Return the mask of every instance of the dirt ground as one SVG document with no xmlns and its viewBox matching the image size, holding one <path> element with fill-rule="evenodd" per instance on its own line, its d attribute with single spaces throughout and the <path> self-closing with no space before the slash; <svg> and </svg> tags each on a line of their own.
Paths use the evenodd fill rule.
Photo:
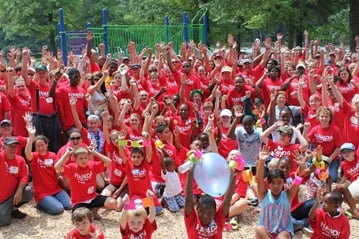
<svg viewBox="0 0 359 239">
<path fill-rule="evenodd" d="M 9 239 L 22 239 L 26 238 L 49 239 L 63 239 L 66 233 L 72 228 L 71 219 L 71 213 L 67 211 L 60 215 L 56 216 L 51 216 L 37 210 L 32 202 L 21 207 L 21 211 L 29 214 L 24 220 L 14 219 L 11 225 L 6 227 L 0 228 L 0 238 Z M 152 238 L 157 239 L 183 239 L 187 238 L 186 236 L 183 217 L 183 211 L 173 214 L 166 210 L 163 214 L 157 217 L 158 230 L 154 233 Z M 240 226 L 239 230 L 230 232 L 223 232 L 223 239 L 250 239 L 254 238 L 254 232 L 259 213 L 259 207 L 249 206 L 245 212 L 240 217 Z M 102 218 L 100 221 L 94 221 L 97 226 L 102 228 L 105 233 L 106 238 L 122 238 L 119 234 L 118 223 L 119 213 L 117 212 L 100 209 L 99 213 Z M 351 238 L 355 239 L 359 239 L 359 220 L 350 220 L 351 230 Z M 302 232 L 297 232 L 293 239 L 305 239 L 310 238 Z"/>
</svg>

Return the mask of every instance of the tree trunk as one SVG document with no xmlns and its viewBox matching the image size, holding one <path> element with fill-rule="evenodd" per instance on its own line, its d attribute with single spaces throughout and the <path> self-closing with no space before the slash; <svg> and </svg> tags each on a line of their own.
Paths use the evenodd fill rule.
<svg viewBox="0 0 359 239">
<path fill-rule="evenodd" d="M 49 49 L 53 56 L 56 56 L 57 52 L 57 49 L 55 41 L 55 34 L 53 30 L 50 32 L 49 39 Z"/>
<path fill-rule="evenodd" d="M 350 23 L 350 48 L 351 52 L 355 52 L 356 43 L 355 42 L 355 38 L 359 33 L 359 17 L 358 19 L 359 13 L 359 5 L 357 1 L 358 0 L 350 0 L 350 15 L 349 19 Z"/>
<path fill-rule="evenodd" d="M 293 24 L 292 18 L 290 16 L 288 19 L 288 48 L 292 49 L 293 48 L 294 36 L 295 30 Z"/>
</svg>

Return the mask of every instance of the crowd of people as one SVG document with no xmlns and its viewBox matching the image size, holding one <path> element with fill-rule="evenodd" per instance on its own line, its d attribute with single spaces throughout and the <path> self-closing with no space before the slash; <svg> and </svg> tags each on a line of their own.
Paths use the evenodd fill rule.
<svg viewBox="0 0 359 239">
<path fill-rule="evenodd" d="M 283 35 L 278 33 L 274 45 L 271 38 L 253 42 L 251 55 L 237 50 L 238 46 L 233 36 L 228 34 L 227 42 L 209 54 L 206 46 L 192 42 L 184 43 L 181 54 L 177 55 L 170 44 L 159 43 L 137 54 L 135 42 L 128 43 L 128 56 L 119 54 L 117 59 L 105 54 L 105 44 L 98 45 L 99 53 L 92 49 L 92 33 L 87 32 L 87 47 L 81 57 L 70 54 L 65 67 L 61 49 L 54 56 L 43 46 L 40 63 L 33 57 L 29 49 L 10 49 L 6 56 L 0 55 L 0 142 L 2 146 L 0 154 L 0 180 L 4 188 L 0 191 L 0 226 L 10 225 L 12 218 L 25 218 L 26 214 L 20 211 L 18 207 L 34 199 L 37 209 L 54 216 L 71 209 L 74 228 L 65 238 L 105 238 L 104 234 L 95 225 L 93 220 L 101 217 L 97 208 L 113 209 L 119 212 L 119 233 L 124 238 L 149 238 L 159 226 L 154 218 L 166 210 L 175 213 L 182 209 L 188 238 L 222 238 L 222 231 L 237 230 L 241 222 L 238 217 L 249 206 L 261 206 L 258 226 L 253 232 L 257 238 L 292 238 L 296 230 L 304 230 L 315 238 L 349 238 L 350 232 L 348 217 L 359 219 L 359 212 L 355 204 L 359 201 L 359 162 L 357 150 L 359 146 L 359 37 L 355 38 L 356 52 L 345 51 L 342 37 L 339 46 L 328 44 L 321 48 L 319 40 L 309 40 L 308 32 L 304 33 L 304 47 L 288 48 L 283 42 Z M 223 197 L 214 198 L 206 194 L 192 178 L 195 165 L 186 172 L 179 173 L 177 169 L 198 151 L 202 154 L 214 151 L 229 161 L 244 161 L 244 168 L 231 168 L 230 184 Z M 306 188 L 306 200 L 300 200 L 298 194 L 299 187 Z M 343 201 L 348 205 L 344 211 L 342 205 Z"/>
</svg>

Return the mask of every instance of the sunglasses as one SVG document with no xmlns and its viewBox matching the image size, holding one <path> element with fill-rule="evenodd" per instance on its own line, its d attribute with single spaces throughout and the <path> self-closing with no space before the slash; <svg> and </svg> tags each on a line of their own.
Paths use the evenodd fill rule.
<svg viewBox="0 0 359 239">
<path fill-rule="evenodd" d="M 188 65 L 183 65 L 182 68 L 190 68 L 192 66 Z"/>
<path fill-rule="evenodd" d="M 70 140 L 80 140 L 82 138 L 80 137 L 71 137 Z"/>
<path fill-rule="evenodd" d="M 35 74 L 33 73 L 29 73 L 26 75 L 30 76 L 34 76 Z"/>
</svg>

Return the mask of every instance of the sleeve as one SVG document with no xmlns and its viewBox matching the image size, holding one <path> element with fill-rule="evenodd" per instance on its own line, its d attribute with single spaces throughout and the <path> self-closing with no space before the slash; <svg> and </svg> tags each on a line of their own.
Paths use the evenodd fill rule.
<svg viewBox="0 0 359 239">
<path fill-rule="evenodd" d="M 11 105 L 8 98 L 5 96 L 7 95 L 1 94 L 1 99 L 3 106 L 3 112 L 7 112 L 11 110 Z"/>
<path fill-rule="evenodd" d="M 25 162 L 25 159 L 21 158 L 20 157 L 21 162 L 20 166 L 21 170 L 20 178 L 20 182 L 25 183 L 27 183 L 28 182 L 29 170 Z"/>
</svg>

